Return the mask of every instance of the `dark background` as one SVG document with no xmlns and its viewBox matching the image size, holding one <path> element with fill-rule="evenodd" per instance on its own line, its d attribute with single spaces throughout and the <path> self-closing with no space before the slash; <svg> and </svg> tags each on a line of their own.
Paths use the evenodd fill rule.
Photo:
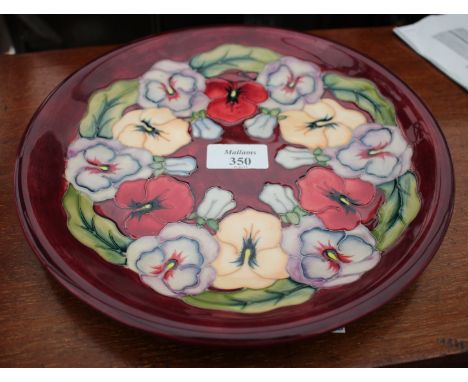
<svg viewBox="0 0 468 382">
<path fill-rule="evenodd" d="M 144 36 L 174 29 L 199 26 L 229 24 L 254 25 L 263 25 L 298 30 L 307 30 L 329 28 L 365 27 L 389 25 L 402 25 L 416 22 L 426 15 L 5 15 L 3 19 L 11 37 L 11 41 L 17 53 L 85 46 L 125 43 Z"/>
</svg>

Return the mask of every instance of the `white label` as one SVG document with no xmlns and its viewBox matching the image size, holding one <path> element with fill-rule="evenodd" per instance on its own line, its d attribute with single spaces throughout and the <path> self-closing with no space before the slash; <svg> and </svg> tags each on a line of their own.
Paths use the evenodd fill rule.
<svg viewBox="0 0 468 382">
<path fill-rule="evenodd" d="M 267 145 L 261 144 L 211 144 L 207 146 L 207 169 L 266 169 L 269 167 L 268 162 L 268 152 Z"/>
</svg>

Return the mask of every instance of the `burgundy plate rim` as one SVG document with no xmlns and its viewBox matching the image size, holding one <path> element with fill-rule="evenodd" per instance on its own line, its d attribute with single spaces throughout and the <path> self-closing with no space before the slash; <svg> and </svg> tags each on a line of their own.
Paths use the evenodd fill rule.
<svg viewBox="0 0 468 382">
<path fill-rule="evenodd" d="M 448 144 L 440 126 L 427 106 L 415 92 L 400 78 L 384 66 L 361 52 L 330 39 L 324 38 L 311 33 L 300 32 L 279 28 L 256 26 L 225 25 L 215 27 L 183 28 L 142 38 L 114 49 L 88 62 L 69 75 L 54 88 L 39 106 L 31 118 L 18 146 L 14 172 L 14 186 L 16 210 L 19 221 L 28 243 L 42 264 L 60 284 L 78 298 L 102 313 L 128 326 L 146 331 L 151 334 L 192 343 L 227 346 L 254 346 L 285 342 L 322 334 L 346 325 L 372 312 L 391 300 L 408 287 L 424 270 L 435 255 L 441 244 L 449 226 L 454 207 L 455 191 L 455 182 L 453 164 Z M 333 44 L 350 53 L 372 67 L 382 71 L 388 79 L 404 88 L 411 100 L 425 115 L 425 120 L 430 121 L 436 134 L 437 143 L 443 145 L 439 160 L 450 171 L 442 173 L 449 186 L 449 192 L 442 195 L 439 201 L 447 209 L 441 208 L 436 211 L 436 219 L 441 222 L 438 226 L 432 225 L 427 229 L 435 234 L 424 240 L 425 248 L 418 248 L 419 256 L 415 256 L 404 269 L 400 269 L 382 283 L 371 293 L 366 294 L 339 309 L 335 309 L 334 314 L 319 321 L 312 322 L 308 319 L 296 321 L 293 326 L 281 324 L 267 327 L 263 330 L 244 328 L 232 328 L 221 331 L 213 331 L 207 326 L 197 326 L 176 322 L 153 316 L 156 320 L 148 321 L 116 306 L 100 299 L 98 295 L 103 293 L 76 274 L 76 280 L 70 279 L 57 264 L 48 261 L 46 253 L 34 231 L 24 210 L 24 197 L 22 187 L 22 164 L 23 150 L 33 122 L 58 89 L 78 72 L 97 61 L 150 39 L 156 39 L 190 30 L 220 30 L 224 29 L 252 29 L 268 31 L 274 31 L 291 35 L 307 36 Z"/>
</svg>

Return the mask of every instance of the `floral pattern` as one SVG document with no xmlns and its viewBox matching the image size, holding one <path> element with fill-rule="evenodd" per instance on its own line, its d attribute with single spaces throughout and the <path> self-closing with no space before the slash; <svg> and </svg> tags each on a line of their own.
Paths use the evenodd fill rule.
<svg viewBox="0 0 468 382">
<path fill-rule="evenodd" d="M 315 216 L 309 216 L 303 220 L 299 226 L 291 226 L 284 230 L 282 246 L 287 249 L 289 256 L 288 271 L 293 280 L 319 288 L 330 288 L 350 283 L 356 281 L 366 272 L 376 266 L 380 259 L 380 254 L 375 248 L 375 240 L 367 229 L 362 224 L 350 231 L 330 230 L 325 227 L 320 219 Z"/>
<path fill-rule="evenodd" d="M 133 242 L 129 247 L 127 253 L 128 267 L 139 274 L 143 282 L 159 293 L 172 297 L 178 297 L 186 295 L 198 294 L 205 290 L 211 284 L 215 277 L 215 270 L 210 266 L 218 253 L 218 244 L 205 229 L 183 223 L 170 223 L 162 230 L 158 236 L 145 236 Z"/>
<path fill-rule="evenodd" d="M 384 126 L 376 124 L 366 124 L 357 128 L 354 132 L 354 137 L 352 141 L 348 146 L 340 148 L 329 152 L 333 159 L 330 163 L 336 173 L 343 176 L 350 177 L 357 177 L 375 184 L 380 184 L 396 178 L 409 170 L 411 163 L 412 149 L 405 140 L 397 127 L 393 126 Z"/>
<path fill-rule="evenodd" d="M 169 176 L 159 176 L 161 177 L 126 182 L 121 185 L 116 194 L 114 199 L 104 202 L 98 206 L 101 213 L 115 221 L 121 230 L 125 233 L 134 238 L 151 235 L 157 235 L 162 228 L 169 222 L 175 222 L 184 218 L 192 211 L 194 204 L 193 197 L 187 183 L 181 182 Z"/>
<path fill-rule="evenodd" d="M 286 112 L 281 115 L 287 117 L 279 122 L 282 137 L 288 142 L 302 145 L 310 149 L 342 146 L 350 141 L 352 136 L 352 130 L 366 122 L 364 114 L 355 110 L 347 109 L 343 107 L 337 102 L 331 99 L 324 99 L 314 104 L 306 104 L 301 111 L 296 110 Z"/>
<path fill-rule="evenodd" d="M 125 181 L 150 177 L 153 171 L 150 166 L 152 162 L 152 156 L 147 150 L 128 148 L 117 142 L 104 139 L 98 139 L 92 140 L 84 139 L 80 139 L 71 144 L 68 150 L 68 161 L 65 176 L 68 182 L 74 185 L 74 187 L 88 195 L 93 201 L 97 202 L 113 198 L 119 185 Z"/>
<path fill-rule="evenodd" d="M 176 118 L 168 108 L 150 108 L 148 109 L 131 111 L 124 115 L 113 127 L 113 137 L 126 146 L 144 148 L 149 151 L 154 155 L 162 156 L 166 156 L 175 152 L 180 148 L 190 143 L 191 137 L 188 131 L 190 125 L 186 121 Z"/>
<path fill-rule="evenodd" d="M 137 79 L 118 80 L 89 97 L 87 111 L 80 122 L 79 135 L 68 147 L 65 174 L 68 187 L 63 200 L 69 230 L 81 243 L 91 248 L 106 261 L 136 273 L 144 285 L 158 293 L 201 308 L 250 313 L 258 313 L 306 302 L 321 288 L 343 288 L 367 276 L 417 215 L 421 204 L 417 188 L 417 178 L 412 169 L 412 146 L 405 136 L 392 104 L 372 82 L 325 71 L 314 63 L 279 54 L 268 49 L 224 43 L 210 51 L 201 53 L 184 61 L 160 60 Z M 210 171 L 198 150 L 208 144 L 251 143 L 269 143 L 269 166 L 274 177 L 269 181 L 255 179 L 245 172 L 249 195 L 236 195 L 238 176 L 232 176 L 232 190 L 220 187 L 224 180 L 209 185 L 198 171 Z"/>
<path fill-rule="evenodd" d="M 314 103 L 319 100 L 323 92 L 323 87 L 320 70 L 316 65 L 309 62 L 299 60 L 294 57 L 282 57 L 282 58 L 265 66 L 264 70 L 258 75 L 257 81 L 266 87 L 269 92 L 270 98 L 261 105 L 270 108 L 278 107 L 282 110 L 295 110 L 300 109 L 306 104 Z"/>
<path fill-rule="evenodd" d="M 219 256 L 213 264 L 217 274 L 214 284 L 215 287 L 223 289 L 251 288 L 256 289 L 268 287 L 277 280 L 287 277 L 286 267 L 287 257 L 280 245 L 281 237 L 281 224 L 279 219 L 272 215 L 251 209 L 247 209 L 241 212 L 233 213 L 222 220 L 216 236 L 220 246 Z"/>
<path fill-rule="evenodd" d="M 367 223 L 375 217 L 376 212 L 382 201 L 381 197 L 377 193 L 375 186 L 368 182 L 357 179 L 348 179 L 342 178 L 335 174 L 331 169 L 319 167 L 313 167 L 303 178 L 298 181 L 298 185 L 300 190 L 300 204 L 306 210 L 318 216 L 324 223 L 327 228 L 334 230 L 349 230 L 354 228 L 361 223 Z"/>
<path fill-rule="evenodd" d="M 212 119 L 222 124 L 229 126 L 238 124 L 256 114 L 258 110 L 258 104 L 266 100 L 268 97 L 266 90 L 259 84 L 252 81 L 245 80 L 239 81 L 232 81 L 220 78 L 207 81 L 206 94 L 211 100 L 207 109 L 207 115 Z"/>
<path fill-rule="evenodd" d="M 205 85 L 205 78 L 195 71 L 191 69 L 187 63 L 168 60 L 162 60 L 153 65 L 148 72 L 144 74 L 140 80 L 139 103 L 142 107 L 148 108 L 157 107 L 170 109 L 176 116 L 188 117 L 194 112 L 205 109 L 209 99 L 204 95 Z"/>
</svg>

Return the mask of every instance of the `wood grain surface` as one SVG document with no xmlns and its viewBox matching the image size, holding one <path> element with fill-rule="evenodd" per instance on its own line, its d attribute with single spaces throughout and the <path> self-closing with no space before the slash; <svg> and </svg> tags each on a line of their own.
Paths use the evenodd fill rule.
<svg viewBox="0 0 468 382">
<path fill-rule="evenodd" d="M 401 78 L 422 98 L 440 124 L 448 141 L 454 162 L 457 189 L 454 215 L 444 242 L 431 264 L 412 286 L 384 307 L 347 327 L 346 334 L 328 334 L 294 343 L 251 349 L 227 349 L 188 345 L 152 336 L 124 326 L 97 312 L 71 295 L 55 281 L 39 263 L 23 236 L 15 211 L 13 187 L 13 169 L 18 144 L 34 111 L 53 88 L 74 71 L 91 60 L 109 51 L 112 47 L 95 47 L 0 57 L 0 237 L 2 241 L 0 276 L 0 366 L 102 366 L 208 367 L 242 366 L 247 367 L 378 366 L 425 360 L 453 354 L 468 364 L 468 217 L 468 94 L 429 63 L 417 55 L 393 34 L 391 28 L 325 30 L 314 33 L 354 48 L 381 63 Z"/>
</svg>

